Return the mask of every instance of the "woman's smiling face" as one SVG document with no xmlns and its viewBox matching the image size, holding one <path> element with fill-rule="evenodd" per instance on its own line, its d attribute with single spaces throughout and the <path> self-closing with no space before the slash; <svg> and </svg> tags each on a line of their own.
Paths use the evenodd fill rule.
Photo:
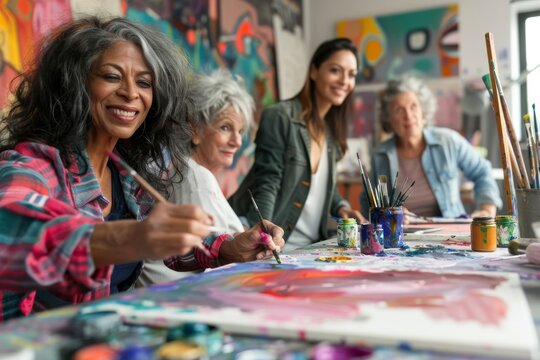
<svg viewBox="0 0 540 360">
<path fill-rule="evenodd" d="M 195 131 L 193 142 L 196 146 L 193 157 L 199 164 L 207 168 L 216 175 L 219 172 L 232 164 L 236 153 L 242 144 L 242 137 L 245 130 L 245 119 L 231 106 L 229 106 L 215 117 L 208 127 Z"/>
<path fill-rule="evenodd" d="M 144 121 L 152 105 L 153 87 L 153 80 L 152 73 L 143 56 L 142 52 L 138 46 L 130 42 L 124 41 L 119 41 L 101 54 L 92 67 L 88 85 L 91 103 L 91 113 L 94 127 L 91 134 L 95 137 L 118 139 L 125 139 L 130 138 Z"/>
</svg>

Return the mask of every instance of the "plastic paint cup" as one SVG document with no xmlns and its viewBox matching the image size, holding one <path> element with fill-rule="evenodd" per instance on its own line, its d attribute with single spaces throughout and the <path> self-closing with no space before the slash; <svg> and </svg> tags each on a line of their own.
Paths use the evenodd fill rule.
<svg viewBox="0 0 540 360">
<path fill-rule="evenodd" d="M 377 254 L 384 251 L 384 236 L 383 229 L 381 224 L 374 224 L 368 223 L 366 224 L 361 224 L 361 250 L 362 254 L 370 255 Z"/>
<path fill-rule="evenodd" d="M 404 216 L 402 207 L 390 207 L 388 208 L 370 208 L 369 213 L 370 219 L 370 223 L 382 225 L 384 236 L 384 248 L 398 248 L 403 246 L 403 222 Z"/>
</svg>

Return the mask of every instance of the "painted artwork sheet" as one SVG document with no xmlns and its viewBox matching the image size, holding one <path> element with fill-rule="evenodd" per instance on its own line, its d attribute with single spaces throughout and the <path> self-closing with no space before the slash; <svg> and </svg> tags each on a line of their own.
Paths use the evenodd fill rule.
<svg viewBox="0 0 540 360">
<path fill-rule="evenodd" d="M 111 309 L 120 312 L 128 322 L 170 326 L 183 321 L 200 321 L 216 325 L 231 333 L 270 336 L 307 340 L 320 340 L 353 343 L 361 342 L 370 345 L 407 346 L 417 349 L 495 357 L 530 358 L 537 347 L 537 339 L 530 312 L 517 275 L 508 273 L 466 272 L 450 272 L 431 270 L 378 270 L 316 262 L 311 267 L 301 264 L 305 258 L 294 262 L 283 255 L 284 265 L 276 265 L 270 261 L 238 264 L 187 278 L 179 282 L 159 285 L 87 306 L 84 311 Z"/>
</svg>

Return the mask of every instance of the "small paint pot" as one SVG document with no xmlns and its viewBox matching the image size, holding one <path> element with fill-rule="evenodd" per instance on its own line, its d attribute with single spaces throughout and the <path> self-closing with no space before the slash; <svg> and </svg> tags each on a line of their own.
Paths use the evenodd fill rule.
<svg viewBox="0 0 540 360">
<path fill-rule="evenodd" d="M 368 223 L 366 224 L 361 224 L 361 251 L 363 254 L 370 255 L 377 254 L 384 251 L 384 236 L 383 229 L 381 224 L 374 224 Z"/>
<path fill-rule="evenodd" d="M 74 316 L 71 322 L 71 326 L 75 335 L 82 339 L 107 339 L 118 332 L 122 324 L 120 316 L 116 311 L 96 311 L 94 312 L 80 312 Z"/>
<path fill-rule="evenodd" d="M 501 247 L 506 248 L 511 240 L 519 239 L 519 228 L 516 216 L 508 215 L 498 215 L 495 219 L 496 224 L 497 242 L 497 247 Z"/>
<path fill-rule="evenodd" d="M 186 341 L 174 341 L 165 344 L 160 347 L 156 350 L 156 355 L 159 360 L 195 360 L 199 359 L 204 356 L 205 356 L 206 352 L 204 348 L 201 345 Z"/>
<path fill-rule="evenodd" d="M 340 219 L 337 225 L 337 240 L 338 246 L 342 247 L 351 248 L 360 248 L 360 243 L 358 237 L 358 225 L 355 218 L 347 218 L 345 219 Z"/>
<path fill-rule="evenodd" d="M 403 246 L 403 224 L 404 216 L 402 207 L 390 207 L 386 208 L 370 208 L 369 213 L 370 219 L 370 223 L 381 224 L 383 229 L 384 237 L 384 248 L 398 248 Z"/>
<path fill-rule="evenodd" d="M 75 353 L 72 359 L 75 360 L 116 360 L 117 355 L 117 351 L 112 347 L 108 345 L 104 344 L 96 344 L 88 346 L 82 348 Z"/>
<path fill-rule="evenodd" d="M 474 217 L 471 226 L 471 247 L 473 251 L 486 252 L 491 252 L 496 250 L 497 246 L 497 242 L 496 225 L 494 217 Z"/>
<path fill-rule="evenodd" d="M 312 350 L 310 359 L 315 360 L 336 360 L 361 359 L 365 359 L 370 358 L 374 351 L 370 348 L 362 345 L 349 345 L 327 344 L 320 344 L 315 346 Z"/>
</svg>

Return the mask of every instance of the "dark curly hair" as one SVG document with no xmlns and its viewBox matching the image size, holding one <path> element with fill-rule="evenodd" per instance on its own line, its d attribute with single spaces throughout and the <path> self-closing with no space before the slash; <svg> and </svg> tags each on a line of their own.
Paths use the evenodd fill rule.
<svg viewBox="0 0 540 360">
<path fill-rule="evenodd" d="M 129 41 L 140 48 L 153 76 L 153 101 L 145 121 L 129 139 L 120 139 L 114 149 L 143 177 L 159 190 L 166 194 L 168 189 L 167 182 L 177 173 L 181 174 L 190 151 L 191 130 L 187 122 L 187 80 L 191 70 L 186 58 L 177 46 L 158 30 L 134 22 L 124 18 L 101 19 L 97 17 L 88 17 L 67 23 L 57 28 L 43 41 L 41 50 L 32 69 L 20 75 L 13 103 L 3 122 L 0 132 L 0 150 L 12 149 L 17 143 L 24 141 L 40 142 L 59 149 L 64 162 L 69 165 L 70 159 L 68 152 L 80 157 L 85 148 L 92 123 L 90 108 L 91 102 L 87 86 L 90 69 L 102 53 L 119 41 Z M 164 152 L 165 148 L 170 153 L 170 163 Z"/>
</svg>

